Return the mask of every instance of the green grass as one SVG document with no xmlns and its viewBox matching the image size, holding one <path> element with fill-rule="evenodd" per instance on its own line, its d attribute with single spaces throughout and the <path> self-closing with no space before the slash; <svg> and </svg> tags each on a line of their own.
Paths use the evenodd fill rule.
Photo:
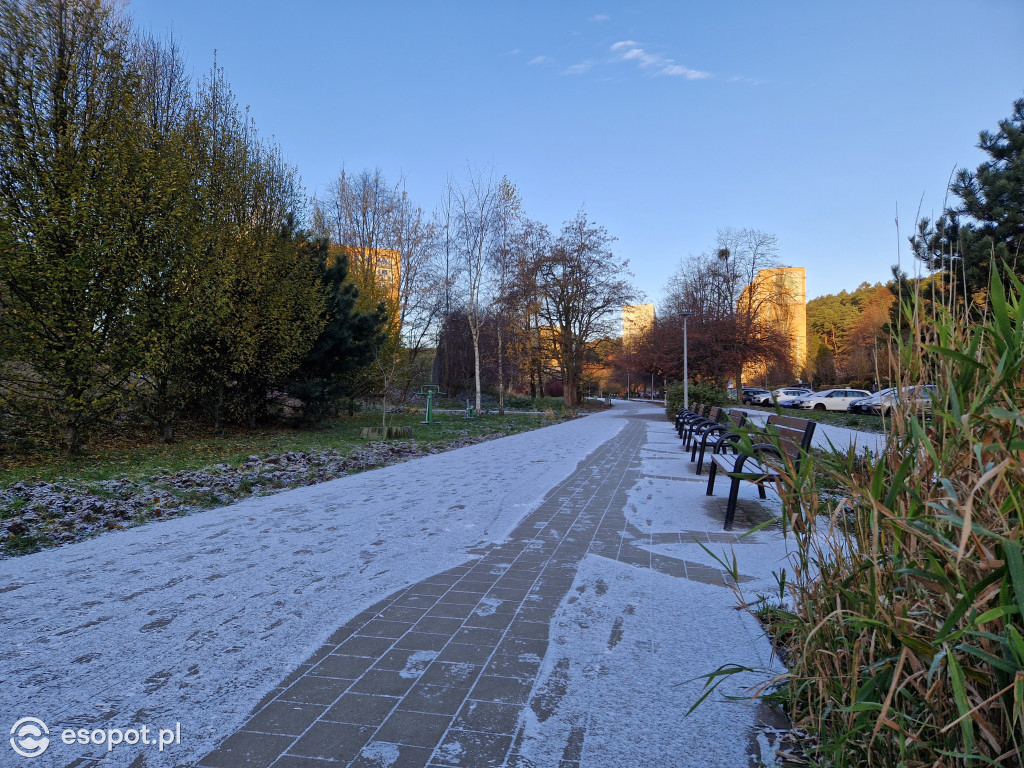
<svg viewBox="0 0 1024 768">
<path fill-rule="evenodd" d="M 23 498 L 16 497 L 11 501 L 5 504 L 0 504 L 0 520 L 16 517 L 28 504 L 28 500 Z"/>
<path fill-rule="evenodd" d="M 82 484 L 122 478 L 136 480 L 186 470 L 194 470 L 218 464 L 239 465 L 252 455 L 265 456 L 293 452 L 337 451 L 344 455 L 366 444 L 358 435 L 361 427 L 380 425 L 380 415 L 372 412 L 336 420 L 320 428 L 298 429 L 284 427 L 248 430 L 234 429 L 221 436 L 198 430 L 169 445 L 146 437 L 116 438 L 90 445 L 79 455 L 63 460 L 56 452 L 38 448 L 32 453 L 0 454 L 0 489 L 20 481 L 65 481 Z M 445 443 L 461 437 L 497 433 L 513 434 L 552 424 L 551 420 L 533 415 L 483 415 L 471 419 L 459 414 L 435 414 L 435 424 L 420 424 L 424 417 L 422 413 L 389 414 L 391 426 L 413 426 L 413 439 L 420 444 Z"/>
</svg>

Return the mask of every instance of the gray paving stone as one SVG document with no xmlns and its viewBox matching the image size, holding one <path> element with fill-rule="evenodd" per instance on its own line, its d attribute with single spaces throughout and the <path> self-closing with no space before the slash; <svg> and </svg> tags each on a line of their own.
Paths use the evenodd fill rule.
<svg viewBox="0 0 1024 768">
<path fill-rule="evenodd" d="M 512 622 L 513 614 L 507 613 L 496 613 L 484 616 L 472 614 L 467 617 L 465 623 L 465 627 L 482 627 L 494 629 L 505 629 Z"/>
<path fill-rule="evenodd" d="M 488 768 L 501 766 L 512 742 L 512 737 L 499 734 L 452 730 L 446 736 L 444 741 L 437 749 L 431 762 L 439 766 L 454 766 L 458 768 Z"/>
<path fill-rule="evenodd" d="M 386 696 L 403 696 L 412 685 L 415 678 L 404 677 L 397 671 L 370 669 L 359 680 L 354 683 L 350 690 L 357 693 Z"/>
<path fill-rule="evenodd" d="M 426 685 L 416 684 L 403 699 L 399 706 L 400 710 L 405 710 L 446 715 L 450 717 L 456 714 L 464 702 L 469 689 L 465 687 L 456 687 L 437 685 Z"/>
<path fill-rule="evenodd" d="M 323 678 L 312 674 L 308 674 L 301 677 L 290 686 L 278 695 L 279 700 L 315 704 L 331 704 L 340 696 L 351 683 L 337 678 Z"/>
<path fill-rule="evenodd" d="M 398 649 L 423 650 L 440 650 L 445 647 L 449 640 L 449 636 L 431 633 L 411 631 L 395 642 L 394 647 Z"/>
<path fill-rule="evenodd" d="M 460 644 L 452 642 L 446 645 L 436 657 L 436 661 L 449 662 L 466 662 L 474 664 L 483 664 L 489 659 L 492 653 L 492 648 L 486 645 Z"/>
<path fill-rule="evenodd" d="M 383 620 L 413 623 L 421 619 L 428 609 L 427 607 L 404 606 L 397 606 L 393 605 L 381 612 L 380 616 Z M 371 634 L 364 631 L 363 634 Z"/>
<path fill-rule="evenodd" d="M 203 758 L 199 765 L 210 768 L 267 768 L 294 742 L 294 737 L 241 731 L 234 734 L 224 741 L 218 749 Z"/>
<path fill-rule="evenodd" d="M 487 627 L 467 627 L 464 623 L 462 628 L 452 636 L 452 642 L 473 645 L 488 645 L 493 647 L 498 644 L 505 635 L 505 630 L 501 629 L 491 629 Z"/>
<path fill-rule="evenodd" d="M 453 724 L 453 728 L 468 731 L 474 731 L 500 734 L 513 735 L 517 732 L 519 717 L 522 707 L 518 705 L 485 701 L 467 700 L 458 714 Z"/>
<path fill-rule="evenodd" d="M 368 623 L 359 630 L 359 634 L 363 636 L 390 638 L 396 639 L 402 636 L 412 628 L 414 622 L 395 621 L 391 621 L 383 619 L 374 619 Z"/>
<path fill-rule="evenodd" d="M 247 728 L 261 733 L 298 736 L 304 732 L 316 719 L 326 711 L 327 706 L 316 704 L 306 704 L 279 700 L 270 703 L 249 720 Z"/>
<path fill-rule="evenodd" d="M 354 693 L 347 693 L 338 700 L 336 704 L 325 712 L 322 720 L 359 725 L 369 725 L 376 726 L 381 724 L 401 700 L 396 697 L 392 697 Z"/>
<path fill-rule="evenodd" d="M 310 757 L 347 762 L 354 759 L 373 732 L 373 727 L 333 722 L 320 721 L 311 726 L 302 737 L 289 748 L 288 754 L 300 757 Z"/>
<path fill-rule="evenodd" d="M 448 663 L 435 661 L 428 666 L 426 670 L 420 677 L 418 683 L 426 685 L 442 685 L 448 687 L 469 689 L 483 669 L 482 665 L 472 664 L 464 662 L 460 663 Z"/>
<path fill-rule="evenodd" d="M 433 748 L 415 747 L 403 744 L 395 744 L 374 740 L 365 745 L 356 760 L 351 763 L 352 768 L 423 768 L 429 761 Z"/>
<path fill-rule="evenodd" d="M 337 768 L 339 764 L 335 761 L 328 761 L 315 758 L 303 757 L 298 757 L 286 755 L 279 758 L 278 762 L 274 763 L 273 768 Z"/>
<path fill-rule="evenodd" d="M 405 744 L 410 746 L 433 747 L 437 745 L 449 727 L 453 719 L 451 715 L 430 713 L 419 711 L 406 711 L 399 709 L 387 719 L 376 733 L 374 738 L 381 741 Z"/>
<path fill-rule="evenodd" d="M 490 676 L 508 677 L 530 682 L 534 681 L 541 666 L 540 657 L 525 654 L 515 656 L 497 655 L 492 657 L 490 661 L 483 670 L 483 674 Z"/>
<path fill-rule="evenodd" d="M 389 638 L 370 637 L 357 634 L 350 637 L 335 649 L 334 653 L 355 656 L 364 656 L 375 658 L 388 650 L 394 644 L 394 640 Z"/>
<path fill-rule="evenodd" d="M 471 614 L 477 602 L 456 603 L 443 601 L 440 601 L 427 612 L 426 618 L 455 618 L 464 619 Z"/>
<path fill-rule="evenodd" d="M 371 666 L 374 661 L 372 657 L 334 654 L 327 656 L 311 670 L 311 674 L 319 677 L 356 679 Z"/>
<path fill-rule="evenodd" d="M 472 690 L 470 696 L 473 700 L 488 701 L 509 704 L 526 704 L 534 681 L 517 678 L 482 675 L 477 681 Z"/>
</svg>

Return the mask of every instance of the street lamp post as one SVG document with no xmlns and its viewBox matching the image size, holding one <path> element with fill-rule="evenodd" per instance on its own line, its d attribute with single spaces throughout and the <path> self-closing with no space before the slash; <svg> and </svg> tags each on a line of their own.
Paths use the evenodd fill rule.
<svg viewBox="0 0 1024 768">
<path fill-rule="evenodd" d="M 682 312 L 681 315 L 683 317 L 684 325 L 684 409 L 688 411 L 688 350 L 687 327 L 687 318 L 693 314 L 690 312 Z"/>
</svg>

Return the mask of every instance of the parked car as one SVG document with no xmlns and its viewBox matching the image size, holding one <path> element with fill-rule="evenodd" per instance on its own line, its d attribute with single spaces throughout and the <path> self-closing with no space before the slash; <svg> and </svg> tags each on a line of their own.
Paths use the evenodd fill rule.
<svg viewBox="0 0 1024 768">
<path fill-rule="evenodd" d="M 875 403 L 871 407 L 873 412 L 885 416 L 891 416 L 897 407 L 912 408 L 921 413 L 931 411 L 932 400 L 937 396 L 937 389 L 935 385 L 911 385 L 898 390 L 894 388 L 890 390 Z"/>
<path fill-rule="evenodd" d="M 752 404 L 767 405 L 775 404 L 780 398 L 797 398 L 812 393 L 812 390 L 804 388 L 780 388 L 764 394 L 757 396 L 751 399 Z"/>
<path fill-rule="evenodd" d="M 755 401 L 752 398 L 770 394 L 769 390 L 761 388 L 748 388 L 743 388 L 742 401 L 745 404 L 751 404 Z"/>
<path fill-rule="evenodd" d="M 776 403 L 779 407 L 786 408 L 791 408 L 804 397 L 808 397 L 810 395 L 790 396 L 782 395 L 777 398 Z"/>
<path fill-rule="evenodd" d="M 850 404 L 855 400 L 870 397 L 870 393 L 864 390 L 854 389 L 833 388 L 814 393 L 795 400 L 789 407 L 826 411 L 847 411 Z"/>
<path fill-rule="evenodd" d="M 881 397 L 892 391 L 887 388 L 874 393 L 867 397 L 852 401 L 847 408 L 848 413 L 873 414 L 872 405 L 878 403 Z"/>
</svg>

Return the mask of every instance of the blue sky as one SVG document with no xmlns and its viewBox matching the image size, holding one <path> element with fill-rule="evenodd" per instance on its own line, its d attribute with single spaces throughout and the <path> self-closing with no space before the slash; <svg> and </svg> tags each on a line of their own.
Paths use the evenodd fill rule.
<svg viewBox="0 0 1024 768">
<path fill-rule="evenodd" d="M 985 158 L 976 148 L 978 130 L 993 129 L 1024 93 L 1024 3 L 1020 0 L 930 0 L 650 2 L 351 2 L 320 0 L 133 0 L 128 7 L 138 27 L 175 35 L 197 76 L 209 69 L 215 50 L 240 103 L 248 106 L 262 134 L 275 138 L 311 193 L 324 191 L 343 165 L 350 171 L 379 167 L 392 182 L 404 177 L 411 198 L 427 211 L 435 208 L 447 178 L 460 179 L 469 165 L 508 175 L 522 193 L 527 214 L 556 230 L 580 208 L 618 239 L 614 251 L 629 261 L 637 285 L 656 303 L 679 260 L 713 246 L 718 228 L 753 227 L 777 234 L 784 263 L 806 267 L 809 298 L 887 279 L 901 249 L 904 268 L 913 268 L 906 241 L 918 212 L 931 217 L 941 210 L 950 173 L 957 167 L 974 167 Z"/>
</svg>

